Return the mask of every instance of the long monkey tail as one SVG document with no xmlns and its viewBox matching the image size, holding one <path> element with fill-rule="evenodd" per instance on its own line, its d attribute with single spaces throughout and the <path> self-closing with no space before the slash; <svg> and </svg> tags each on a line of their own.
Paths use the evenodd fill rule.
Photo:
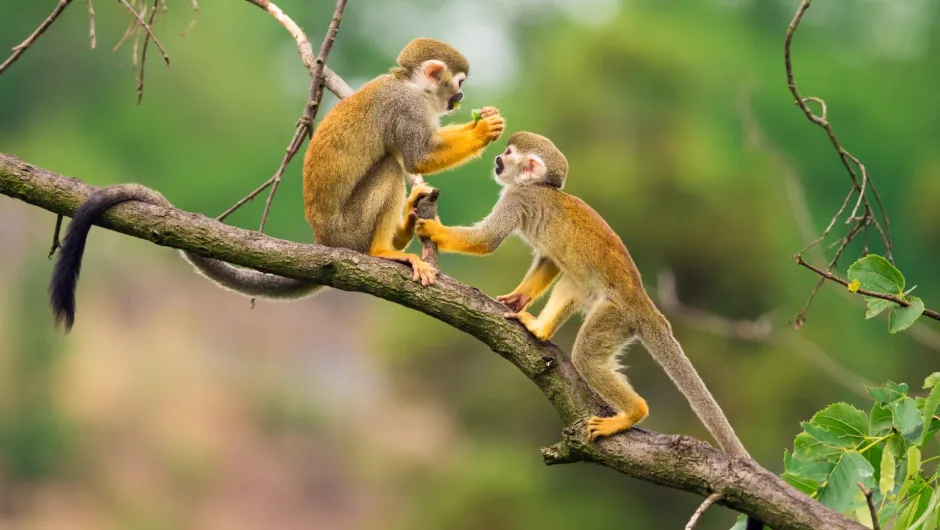
<svg viewBox="0 0 940 530">
<path fill-rule="evenodd" d="M 81 269 L 83 255 L 90 230 L 95 221 L 106 211 L 117 204 L 134 200 L 160 206 L 173 206 L 160 193 L 137 184 L 123 184 L 104 188 L 95 192 L 76 210 L 60 249 L 49 286 L 50 300 L 56 325 L 63 324 L 67 333 L 72 328 L 75 318 L 75 292 Z M 207 258 L 188 251 L 181 251 L 182 256 L 193 265 L 198 271 L 221 287 L 247 295 L 275 300 L 296 299 L 315 294 L 322 286 L 247 269 L 238 268 L 224 262 Z"/>
<path fill-rule="evenodd" d="M 750 460 L 750 456 L 738 438 L 723 412 L 674 337 L 668 320 L 656 310 L 654 320 L 643 323 L 638 331 L 640 339 L 654 358 L 664 369 L 670 378 L 688 400 L 694 412 L 723 450 L 733 456 Z M 764 523 L 753 517 L 747 516 L 746 530 L 760 530 L 764 528 Z"/>
</svg>

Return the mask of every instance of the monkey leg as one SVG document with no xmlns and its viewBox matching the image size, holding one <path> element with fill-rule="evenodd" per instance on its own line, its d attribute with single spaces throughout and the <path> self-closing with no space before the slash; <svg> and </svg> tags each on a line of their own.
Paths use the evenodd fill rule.
<svg viewBox="0 0 940 530">
<path fill-rule="evenodd" d="M 556 331 L 579 307 L 581 303 L 579 290 L 572 280 L 563 277 L 554 288 L 544 309 L 537 318 L 527 312 L 505 313 L 505 317 L 517 320 L 522 324 L 538 339 L 542 341 L 549 339 Z"/>
<path fill-rule="evenodd" d="M 437 271 L 433 266 L 428 263 L 423 261 L 418 255 L 414 254 L 406 253 L 388 248 L 377 247 L 370 250 L 368 254 L 372 256 L 402 263 L 409 264 L 413 270 L 413 280 L 420 282 L 423 286 L 432 285 L 436 282 Z"/>
<path fill-rule="evenodd" d="M 405 248 L 413 238 L 415 230 L 415 225 L 417 218 L 417 213 L 415 209 L 418 201 L 431 193 L 435 189 L 428 186 L 414 186 L 404 206 L 404 215 L 401 223 L 396 230 L 393 239 L 393 248 L 396 250 L 401 250 Z"/>
<path fill-rule="evenodd" d="M 509 294 L 495 297 L 511 309 L 516 312 L 524 311 L 535 299 L 539 298 L 557 277 L 560 273 L 560 269 L 554 261 L 545 256 L 537 256 L 527 274 L 518 287 Z"/>
<path fill-rule="evenodd" d="M 588 420 L 587 435 L 589 441 L 626 430 L 648 415 L 648 407 L 646 401 L 637 394 L 624 376 L 617 371 L 619 365 L 615 359 L 620 350 L 635 337 L 635 330 L 628 329 L 626 319 L 621 311 L 609 302 L 601 302 L 587 317 L 579 332 L 574 346 L 572 358 L 576 368 L 589 386 L 615 407 L 618 412 L 613 418 L 592 417 Z"/>
</svg>

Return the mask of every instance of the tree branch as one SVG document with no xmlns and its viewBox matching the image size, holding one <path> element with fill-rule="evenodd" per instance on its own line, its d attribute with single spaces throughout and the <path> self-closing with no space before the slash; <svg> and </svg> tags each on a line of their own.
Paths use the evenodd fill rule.
<svg viewBox="0 0 940 530">
<path fill-rule="evenodd" d="M 847 287 L 849 286 L 849 282 L 831 273 L 818 268 L 805 261 L 800 255 L 796 255 L 795 257 L 798 264 L 812 271 L 818 275 L 824 280 L 829 280 L 840 284 Z M 901 306 L 906 307 L 911 303 L 897 296 L 883 293 L 874 292 L 862 289 L 858 289 L 856 293 L 862 295 L 881 299 L 893 302 Z M 923 315 L 936 320 L 940 320 L 940 313 L 931 309 L 925 309 Z"/>
<path fill-rule="evenodd" d="M 732 457 L 688 436 L 659 434 L 638 427 L 598 443 L 588 443 L 585 438 L 585 419 L 591 415 L 612 412 L 584 383 L 567 357 L 553 343 L 537 341 L 518 324 L 502 318 L 506 308 L 476 289 L 442 275 L 434 286 L 424 287 L 412 280 L 408 267 L 344 249 L 288 242 L 223 224 L 198 214 L 133 202 L 116 207 L 102 219 L 101 226 L 164 246 L 183 249 L 266 272 L 326 285 L 343 290 L 367 293 L 425 313 L 475 337 L 522 371 L 547 397 L 566 426 L 562 442 L 542 451 L 546 463 L 593 462 L 651 482 L 705 496 L 721 494 L 720 504 L 757 517 L 776 529 L 861 529 L 865 527 L 832 511 L 786 484 L 782 479 L 749 460 Z M 37 168 L 12 156 L 0 153 L 0 193 L 58 214 L 69 215 L 96 189 L 81 181 Z"/>
</svg>

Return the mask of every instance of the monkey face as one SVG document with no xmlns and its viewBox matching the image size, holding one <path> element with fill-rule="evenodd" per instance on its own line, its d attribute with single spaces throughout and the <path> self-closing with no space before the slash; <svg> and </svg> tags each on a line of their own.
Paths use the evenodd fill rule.
<svg viewBox="0 0 940 530">
<path fill-rule="evenodd" d="M 452 73 L 442 61 L 434 60 L 429 60 L 423 63 L 421 72 L 414 80 L 432 100 L 442 114 L 458 108 L 464 95 L 461 89 L 463 83 L 466 78 L 466 74 L 462 72 Z"/>
<path fill-rule="evenodd" d="M 545 174 L 545 165 L 541 158 L 535 153 L 521 151 L 513 145 L 509 145 L 506 150 L 495 158 L 495 164 L 494 175 L 497 182 L 504 186 L 521 185 L 543 181 Z"/>
</svg>

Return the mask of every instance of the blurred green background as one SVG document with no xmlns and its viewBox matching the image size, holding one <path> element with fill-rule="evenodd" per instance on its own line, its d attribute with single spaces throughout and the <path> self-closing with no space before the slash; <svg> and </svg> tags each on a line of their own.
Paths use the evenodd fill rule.
<svg viewBox="0 0 940 530">
<path fill-rule="evenodd" d="M 53 331 L 45 299 L 52 262 L 46 259 L 55 216 L 0 196 L 0 528 L 49 529 L 564 529 L 681 528 L 701 499 L 588 465 L 544 467 L 537 449 L 557 441 L 562 426 L 542 395 L 517 371 L 476 341 L 428 317 L 364 295 L 334 292 L 294 304 L 257 304 L 212 286 L 166 249 L 101 230 L 93 231 L 80 288 L 77 326 L 67 338 Z M 789 257 L 825 226 L 850 184 L 825 136 L 795 109 L 783 75 L 783 37 L 797 0 L 476 0 L 362 0 L 349 3 L 329 64 L 355 87 L 389 68 L 404 42 L 418 36 L 441 37 L 468 54 L 472 65 L 465 104 L 453 119 L 466 121 L 472 107 L 499 106 L 511 131 L 528 129 L 550 136 L 572 165 L 566 189 L 595 207 L 623 238 L 652 289 L 663 270 L 674 273 L 681 303 L 716 316 L 746 320 L 769 317 L 773 332 L 749 341 L 682 312 L 671 312 L 676 334 L 754 457 L 776 472 L 802 421 L 833 401 L 869 406 L 859 380 L 919 382 L 940 365 L 940 329 L 931 320 L 893 337 L 882 320 L 864 321 L 862 304 L 829 284 L 821 291 L 799 333 L 789 328 L 816 280 Z M 167 69 L 151 46 L 143 104 L 137 108 L 131 42 L 112 54 L 129 16 L 117 3 L 96 2 L 98 49 L 89 50 L 86 5 L 76 0 L 53 27 L 0 78 L 0 150 L 96 185 L 135 181 L 158 189 L 180 208 L 216 216 L 273 173 L 305 102 L 308 80 L 291 38 L 271 17 L 244 1 L 200 0 L 200 21 L 182 38 L 193 16 L 189 1 L 173 0 L 154 26 L 174 61 Z M 840 140 L 867 165 L 882 194 L 895 238 L 897 263 L 929 307 L 940 307 L 940 281 L 935 276 L 940 240 L 940 105 L 937 101 L 940 6 L 928 0 L 819 0 L 808 13 L 794 44 L 795 69 L 803 94 L 824 97 Z M 686 402 L 639 345 L 627 353 L 628 375 L 652 408 L 644 427 L 708 439 Z M 487 214 L 499 193 L 490 169 L 500 143 L 476 162 L 427 180 L 441 189 L 441 216 L 448 224 L 469 224 Z M 444 257 L 445 271 L 493 296 L 511 291 L 527 269 L 530 251 L 514 239 L 489 258 Z M 266 231 L 284 239 L 312 241 L 301 208 L 300 163 L 289 166 Z M 55 5 L 52 0 L 7 0 L 0 5 L 0 47 L 7 50 L 27 36 Z M 305 28 L 317 48 L 334 6 L 332 1 L 282 0 L 279 5 Z M 709 510 L 697 528 L 729 528 L 734 516 L 724 508 Z M 256 200 L 228 220 L 256 229 L 264 201 Z M 568 352 L 578 325 L 573 320 L 555 339 Z M 843 266 L 862 250 L 853 245 Z"/>
</svg>

